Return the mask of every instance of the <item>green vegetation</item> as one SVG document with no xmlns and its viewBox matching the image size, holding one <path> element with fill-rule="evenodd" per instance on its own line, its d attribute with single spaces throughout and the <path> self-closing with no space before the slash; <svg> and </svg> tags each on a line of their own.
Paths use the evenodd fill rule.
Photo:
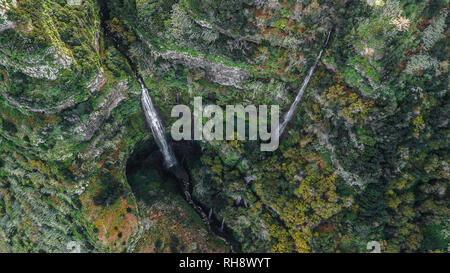
<svg viewBox="0 0 450 273">
<path fill-rule="evenodd" d="M 256 141 L 197 142 L 201 149 L 189 159 L 180 157 L 192 176 L 192 195 L 196 201 L 209 210 L 216 222 L 224 221 L 227 234 L 242 252 L 367 252 L 367 241 L 380 241 L 382 252 L 448 252 L 450 210 L 448 188 L 450 178 L 448 68 L 448 0 L 382 0 L 343 1 L 333 0 L 235 0 L 231 1 L 193 0 L 150 1 L 146 0 L 83 0 L 81 5 L 69 5 L 66 0 L 0 0 L 0 191 L 0 252 L 64 252 L 68 241 L 81 241 L 83 251 L 201 252 L 228 251 L 208 233 L 200 218 L 182 197 L 179 186 L 156 167 L 146 168 L 134 163 L 147 158 L 152 136 L 144 122 L 139 99 L 140 90 L 133 69 L 142 76 L 163 117 L 168 131 L 175 119 L 169 116 L 175 104 L 190 104 L 195 96 L 202 96 L 204 104 L 279 105 L 283 113 L 288 108 L 322 45 L 329 29 L 333 28 L 331 40 L 307 89 L 297 113 L 275 151 L 270 153 L 260 152 Z"/>
</svg>

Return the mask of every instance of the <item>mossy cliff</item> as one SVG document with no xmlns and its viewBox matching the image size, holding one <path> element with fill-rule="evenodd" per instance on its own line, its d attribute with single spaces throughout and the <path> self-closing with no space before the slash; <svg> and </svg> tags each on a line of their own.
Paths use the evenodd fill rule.
<svg viewBox="0 0 450 273">
<path fill-rule="evenodd" d="M 448 192 L 449 169 L 448 142 L 448 58 L 447 1 L 406 1 L 400 0 L 368 1 L 187 0 L 155 1 L 139 0 L 77 1 L 55 0 L 0 0 L 0 251 L 47 252 L 65 252 L 70 241 L 80 242 L 83 251 L 230 251 L 212 237 L 166 176 L 155 168 L 139 169 L 127 176 L 127 166 L 140 150 L 153 152 L 146 147 L 152 138 L 142 116 L 139 85 L 135 78 L 134 69 L 142 76 L 169 129 L 175 119 L 169 116 L 175 104 L 190 105 L 194 97 L 201 96 L 204 104 L 279 105 L 282 113 L 287 110 L 323 43 L 329 29 L 333 29 L 330 42 L 304 96 L 296 116 L 291 122 L 276 152 L 261 152 L 255 141 L 197 142 L 201 151 L 185 163 L 193 179 L 193 197 L 205 208 L 211 209 L 211 217 L 224 224 L 227 235 L 243 252 L 365 252 L 367 241 L 381 241 L 382 251 L 447 251 L 450 218 Z"/>
</svg>

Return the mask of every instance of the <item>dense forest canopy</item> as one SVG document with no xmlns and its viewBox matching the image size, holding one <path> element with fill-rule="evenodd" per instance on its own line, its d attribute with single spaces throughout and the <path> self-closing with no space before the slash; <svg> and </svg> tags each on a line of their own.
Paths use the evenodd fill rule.
<svg viewBox="0 0 450 273">
<path fill-rule="evenodd" d="M 382 252 L 448 252 L 450 231 L 449 181 L 450 177 L 449 139 L 448 50 L 449 0 L 104 0 L 0 0 L 0 252 L 66 252 L 68 242 L 79 242 L 84 252 L 227 252 L 231 247 L 214 238 L 182 195 L 176 183 L 161 170 L 149 155 L 156 152 L 153 136 L 145 123 L 140 102 L 140 87 L 135 74 L 142 77 L 163 117 L 167 131 L 176 119 L 170 116 L 172 107 L 178 104 L 190 105 L 194 97 L 202 97 L 205 105 L 280 105 L 280 115 L 287 111 L 330 31 L 331 37 L 296 113 L 275 152 L 260 152 L 258 141 L 195 141 L 197 148 L 177 155 L 191 174 L 193 199 L 210 213 L 237 252 L 367 252 L 367 242 L 380 242 Z"/>
</svg>

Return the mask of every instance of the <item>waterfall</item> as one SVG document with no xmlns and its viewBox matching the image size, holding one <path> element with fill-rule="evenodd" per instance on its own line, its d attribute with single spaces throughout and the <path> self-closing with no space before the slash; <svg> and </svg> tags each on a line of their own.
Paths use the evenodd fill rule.
<svg viewBox="0 0 450 273">
<path fill-rule="evenodd" d="M 221 231 L 219 232 L 223 232 L 224 228 L 225 221 L 223 217 L 221 225 L 219 230 Z"/>
<path fill-rule="evenodd" d="M 291 105 L 287 113 L 284 115 L 282 124 L 280 125 L 279 132 L 279 136 L 281 136 L 284 132 L 290 120 L 293 118 L 297 108 L 301 100 L 304 93 L 309 82 L 323 53 L 328 43 L 331 34 L 331 30 L 329 30 L 326 41 L 323 47 L 319 53 L 314 63 L 309 70 L 306 77 L 303 82 L 301 87 L 294 101 Z"/>
<path fill-rule="evenodd" d="M 154 104 L 142 79 L 137 75 L 136 75 L 142 91 L 141 102 L 147 123 L 152 131 L 155 140 L 159 149 L 163 155 L 164 160 L 164 164 L 168 171 L 174 175 L 181 184 L 184 194 L 186 200 L 193 209 L 198 213 L 200 217 L 214 237 L 215 237 L 221 240 L 229 247 L 231 252 L 234 252 L 232 244 L 227 239 L 216 234 L 212 229 L 210 219 L 212 215 L 212 209 L 210 209 L 209 215 L 206 215 L 201 207 L 195 203 L 191 196 L 189 188 L 190 188 L 190 182 L 189 175 L 182 166 L 178 164 L 172 148 L 166 137 L 165 131 L 160 118 L 154 106 Z M 219 231 L 223 232 L 225 222 L 223 218 Z"/>
<path fill-rule="evenodd" d="M 212 208 L 210 211 L 209 216 L 204 213 L 203 209 L 195 203 L 190 193 L 191 184 L 189 175 L 184 168 L 182 164 L 178 164 L 172 147 L 166 136 L 164 128 L 160 117 L 154 105 L 154 103 L 144 82 L 131 58 L 127 55 L 128 49 L 121 38 L 116 37 L 108 31 L 108 28 L 106 23 L 109 19 L 109 11 L 106 3 L 99 1 L 100 5 L 101 24 L 105 36 L 113 41 L 116 48 L 127 60 L 134 73 L 136 78 L 140 85 L 141 89 L 141 105 L 144 112 L 146 121 L 151 130 L 157 145 L 163 157 L 164 165 L 168 172 L 175 176 L 177 180 L 181 185 L 185 199 L 200 217 L 205 224 L 209 232 L 216 238 L 221 240 L 229 247 L 231 252 L 234 252 L 232 244 L 227 239 L 216 234 L 211 227 Z M 223 220 L 221 228 L 223 230 L 224 224 Z"/>
<path fill-rule="evenodd" d="M 152 99 L 149 94 L 148 90 L 144 84 L 142 79 L 138 78 L 139 84 L 140 82 L 142 92 L 141 99 L 142 106 L 144 111 L 146 120 L 152 132 L 157 145 L 163 155 L 165 167 L 168 169 L 178 164 L 171 146 L 168 141 L 166 137 L 165 131 L 160 118 L 153 103 Z"/>
</svg>

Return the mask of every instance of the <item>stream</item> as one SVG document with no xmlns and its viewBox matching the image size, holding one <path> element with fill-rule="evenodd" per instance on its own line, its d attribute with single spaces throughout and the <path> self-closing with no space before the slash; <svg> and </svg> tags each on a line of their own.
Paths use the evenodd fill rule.
<svg viewBox="0 0 450 273">
<path fill-rule="evenodd" d="M 313 74 L 322 56 L 322 55 L 328 44 L 332 30 L 330 29 L 328 32 L 326 40 L 323 47 L 320 51 L 314 63 L 310 68 L 303 82 L 301 87 L 289 109 L 283 117 L 283 120 L 280 126 L 279 131 L 280 138 L 283 134 L 289 122 L 291 121 L 295 114 L 299 104 L 300 103 L 304 93 Z"/>
</svg>

